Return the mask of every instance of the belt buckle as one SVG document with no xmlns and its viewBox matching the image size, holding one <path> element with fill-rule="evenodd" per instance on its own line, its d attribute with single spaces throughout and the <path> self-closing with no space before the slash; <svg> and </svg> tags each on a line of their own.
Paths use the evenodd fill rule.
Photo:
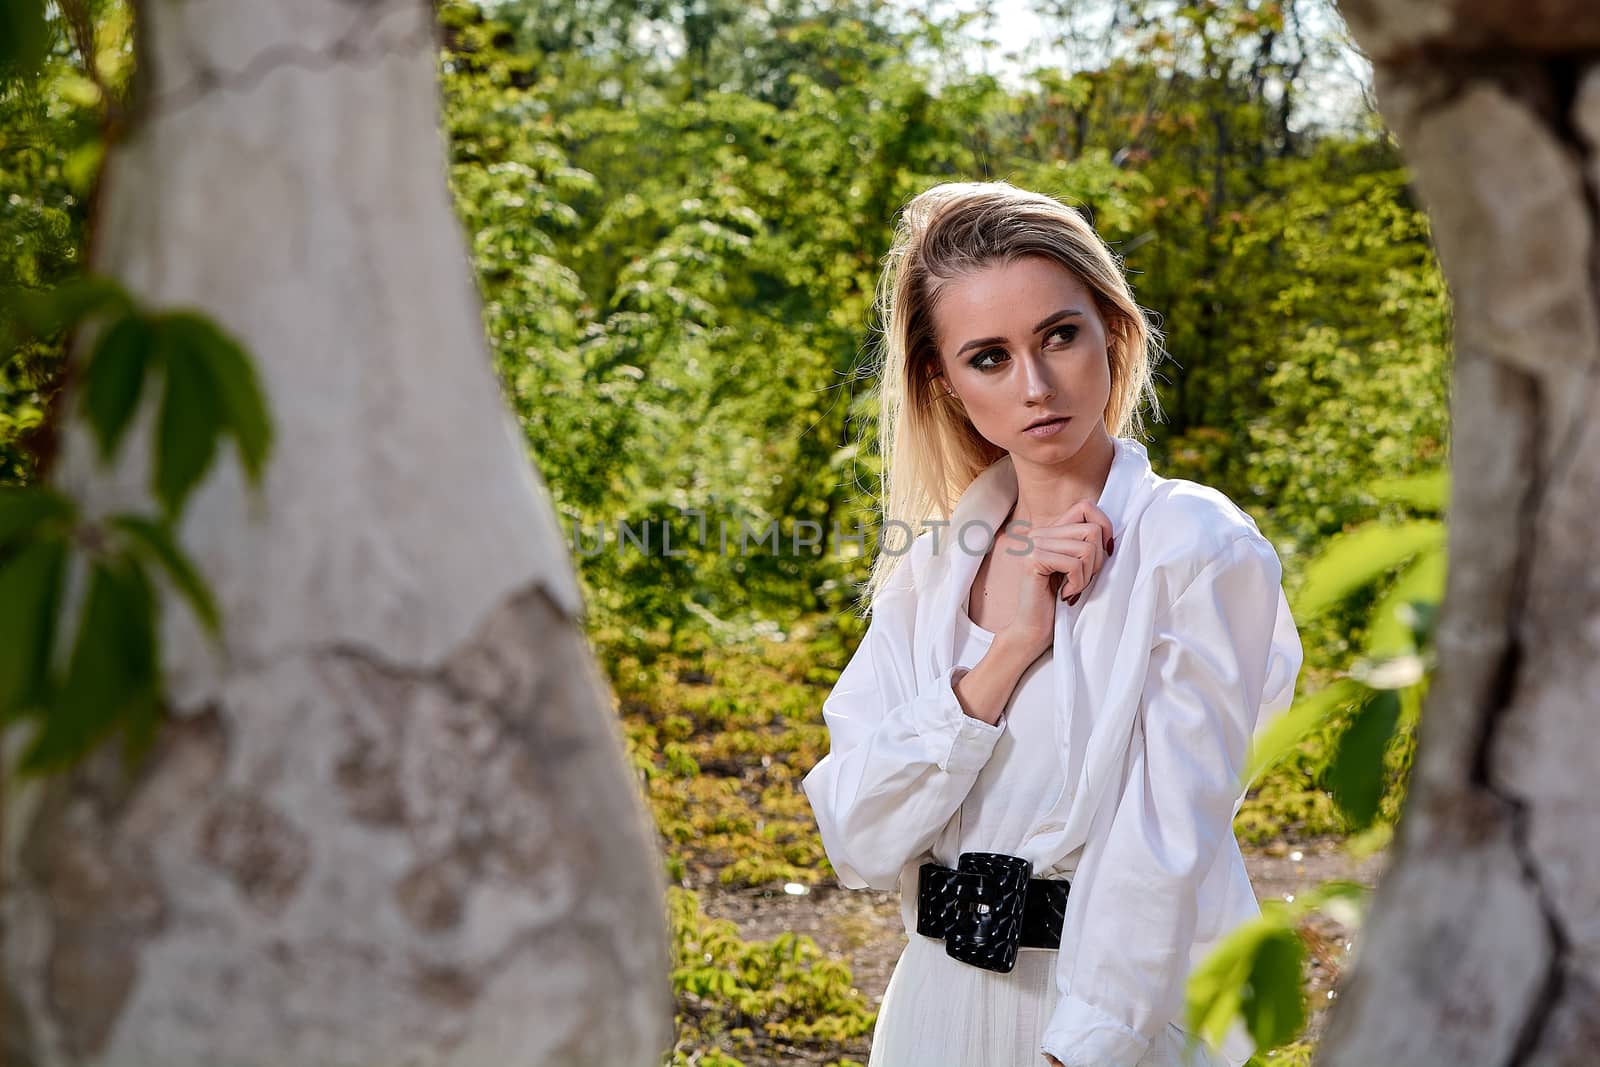
<svg viewBox="0 0 1600 1067">
<path fill-rule="evenodd" d="M 951 888 L 956 903 L 949 913 L 945 939 L 946 954 L 955 959 L 999 973 L 1009 973 L 1014 967 L 1020 942 L 1031 864 L 1023 858 L 1000 853 L 967 852 L 960 855 Z"/>
</svg>

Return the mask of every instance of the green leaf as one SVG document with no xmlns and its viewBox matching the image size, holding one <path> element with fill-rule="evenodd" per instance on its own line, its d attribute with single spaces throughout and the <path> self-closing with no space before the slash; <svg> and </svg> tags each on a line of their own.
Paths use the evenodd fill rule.
<svg viewBox="0 0 1600 1067">
<path fill-rule="evenodd" d="M 1326 720 L 1334 710 L 1349 705 L 1360 699 L 1365 689 L 1349 679 L 1340 679 L 1297 701 L 1289 708 L 1268 722 L 1253 739 L 1250 758 L 1247 762 L 1246 786 L 1279 759 L 1295 748 L 1302 739 Z"/>
<path fill-rule="evenodd" d="M 0 723 L 7 722 L 39 706 L 47 694 L 51 649 L 68 547 L 66 540 L 55 539 L 31 543 L 0 568 Z"/>
<path fill-rule="evenodd" d="M 34 536 L 41 525 L 53 520 L 71 521 L 75 515 L 75 508 L 70 500 L 51 489 L 41 486 L 23 487 L 0 487 L 0 547 Z"/>
<path fill-rule="evenodd" d="M 1302 624 L 1419 553 L 1443 545 L 1447 528 L 1438 520 L 1414 520 L 1396 524 L 1370 523 L 1330 538 L 1322 551 L 1306 566 L 1304 583 L 1296 600 L 1294 615 Z"/>
<path fill-rule="evenodd" d="M 1386 780 L 1383 757 L 1396 728 L 1400 709 L 1399 697 L 1395 690 L 1375 690 L 1339 739 L 1328 773 L 1333 799 L 1354 829 L 1365 829 L 1377 815 Z"/>
<path fill-rule="evenodd" d="M 1186 986 L 1186 1015 L 1190 1030 L 1214 1046 L 1220 1045 L 1241 1008 L 1244 985 L 1248 980 L 1256 950 L 1261 941 L 1281 925 L 1283 919 L 1274 913 L 1266 913 L 1241 925 L 1223 939 L 1191 973 Z"/>
<path fill-rule="evenodd" d="M 98 312 L 131 313 L 135 310 L 133 302 L 122 286 L 112 279 L 93 275 L 87 275 L 70 279 L 51 289 L 31 289 L 15 287 L 0 292 L 0 319 L 15 319 L 10 336 L 0 337 L 7 351 L 29 337 L 47 339 L 63 329 L 75 325 L 87 317 Z"/>
<path fill-rule="evenodd" d="M 50 36 L 42 0 L 0 0 L 0 85 L 14 77 L 28 77 L 39 70 L 49 52 Z"/>
<path fill-rule="evenodd" d="M 1369 658 L 1378 659 L 1388 656 L 1418 651 L 1418 628 L 1430 620 L 1417 605 L 1438 605 L 1444 596 L 1447 566 L 1447 552 L 1444 545 L 1420 553 L 1395 581 L 1375 606 L 1368 627 L 1366 649 Z"/>
<path fill-rule="evenodd" d="M 158 695 L 156 603 L 147 577 L 136 563 L 126 559 L 107 559 L 93 563 L 83 615 L 66 675 L 35 737 L 22 758 L 20 769 L 26 773 L 46 772 L 68 766 L 86 754 L 97 742 L 120 726 L 138 726 L 151 715 L 150 706 Z"/>
<path fill-rule="evenodd" d="M 143 317 L 135 313 L 121 317 L 102 334 L 85 371 L 83 401 L 85 412 L 98 440 L 102 461 L 110 462 L 137 406 L 155 337 L 154 332 Z"/>
<path fill-rule="evenodd" d="M 183 348 L 202 358 L 209 368 L 222 411 L 221 422 L 237 444 L 242 465 L 252 481 L 258 482 L 272 441 L 272 429 L 266 403 L 252 362 L 242 347 L 208 320 L 192 314 L 178 313 L 169 317 L 168 328 L 183 338 Z"/>
<path fill-rule="evenodd" d="M 163 317 L 156 322 L 164 373 L 164 388 L 157 428 L 157 460 L 154 474 L 155 490 L 168 516 L 175 517 L 212 462 L 221 430 L 221 401 L 209 361 L 188 343 L 187 331 L 169 329 L 169 317 Z"/>
<path fill-rule="evenodd" d="M 220 636 L 221 618 L 209 588 L 193 563 L 178 545 L 170 527 L 134 514 L 124 514 L 111 517 L 110 524 L 128 535 L 147 558 L 163 567 L 176 588 L 184 597 L 207 631 L 214 637 Z"/>
<path fill-rule="evenodd" d="M 1242 995 L 1240 1009 L 1249 1031 L 1259 1048 L 1268 1049 L 1286 1044 L 1297 1037 L 1305 1025 L 1306 1013 L 1302 984 L 1304 944 L 1294 929 L 1278 929 L 1270 933 L 1258 943 Z"/>
<path fill-rule="evenodd" d="M 1381 501 L 1408 505 L 1421 510 L 1442 513 L 1448 508 L 1449 474 L 1447 470 L 1441 469 L 1421 474 L 1395 478 L 1378 479 L 1368 485 L 1368 490 Z"/>
</svg>

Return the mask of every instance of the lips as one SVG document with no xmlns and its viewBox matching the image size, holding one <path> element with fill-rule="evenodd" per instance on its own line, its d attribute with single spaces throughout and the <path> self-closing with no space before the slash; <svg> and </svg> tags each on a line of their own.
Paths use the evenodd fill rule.
<svg viewBox="0 0 1600 1067">
<path fill-rule="evenodd" d="M 1038 427 L 1065 420 L 1068 416 L 1056 416 L 1037 420 L 1025 427 L 1025 430 L 1030 430 Z"/>
</svg>

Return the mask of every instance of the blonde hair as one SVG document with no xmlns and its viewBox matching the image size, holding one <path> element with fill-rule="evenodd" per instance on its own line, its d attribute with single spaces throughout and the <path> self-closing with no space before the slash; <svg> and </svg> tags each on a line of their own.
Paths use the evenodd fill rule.
<svg viewBox="0 0 1600 1067">
<path fill-rule="evenodd" d="M 1111 388 L 1103 419 L 1112 436 L 1143 433 L 1139 401 L 1147 399 L 1156 418 L 1161 417 L 1151 372 L 1162 338 L 1134 299 L 1118 258 L 1078 210 L 1053 198 L 998 181 L 940 183 L 915 196 L 901 212 L 877 287 L 875 304 L 882 329 L 878 436 L 881 465 L 880 543 L 868 582 L 868 598 L 875 598 L 910 547 L 906 532 L 914 539 L 928 519 L 948 520 L 957 500 L 976 475 L 1006 453 L 980 436 L 954 400 L 941 399 L 936 377 L 941 369 L 933 313 L 944 284 L 994 264 L 1007 264 L 1025 256 L 1046 256 L 1074 274 L 1090 292 L 1106 329 Z"/>
</svg>

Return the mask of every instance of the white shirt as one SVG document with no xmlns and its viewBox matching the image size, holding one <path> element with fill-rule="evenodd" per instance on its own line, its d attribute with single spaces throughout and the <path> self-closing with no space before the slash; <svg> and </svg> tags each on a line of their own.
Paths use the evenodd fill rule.
<svg viewBox="0 0 1600 1067">
<path fill-rule="evenodd" d="M 1181 1019 L 1187 974 L 1233 927 L 1260 914 L 1231 825 L 1246 788 L 1241 780 L 1250 737 L 1268 717 L 1291 704 L 1303 652 L 1282 588 L 1280 560 L 1251 517 L 1212 487 L 1154 474 L 1141 443 L 1117 437 L 1113 465 L 1097 504 L 1113 523 L 1114 551 L 1075 605 L 1058 602 L 1050 677 L 1052 778 L 1037 785 L 1044 798 L 1010 853 L 1030 859 L 1035 877 L 1072 872 L 1057 970 L 1057 999 L 1041 1048 L 1069 1067 L 1134 1067 L 1161 1029 Z M 914 931 L 917 868 L 929 859 L 955 867 L 961 849 L 959 816 L 1013 721 L 1009 710 L 994 727 L 964 713 L 952 688 L 965 666 L 958 661 L 957 628 L 977 570 L 1017 497 L 1016 472 L 1008 455 L 981 472 L 963 494 L 947 526 L 920 535 L 876 598 L 866 635 L 822 706 L 831 750 L 803 779 L 826 853 L 844 888 L 899 889 L 907 935 Z M 1254 1049 L 1237 1024 L 1221 1051 L 1239 1065 Z"/>
<path fill-rule="evenodd" d="M 1016 854 L 1071 780 L 1057 757 L 1053 707 L 1055 703 L 1053 653 L 1048 649 L 1023 671 L 995 728 L 997 735 L 993 750 L 955 814 L 954 851 L 994 851 Z M 954 662 L 969 669 L 977 664 L 992 645 L 995 635 L 974 623 L 964 608 L 959 611 L 956 626 L 957 653 Z M 1034 873 L 1036 877 L 1059 877 L 1071 870 L 1070 862 L 1060 869 Z"/>
</svg>

